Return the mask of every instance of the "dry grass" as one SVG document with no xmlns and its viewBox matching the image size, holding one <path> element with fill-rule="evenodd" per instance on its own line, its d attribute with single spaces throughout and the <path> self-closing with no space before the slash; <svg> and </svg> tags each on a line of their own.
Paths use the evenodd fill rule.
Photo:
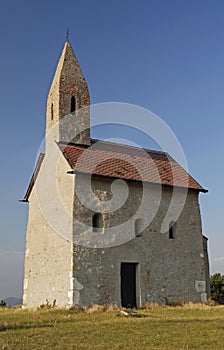
<svg viewBox="0 0 224 350">
<path fill-rule="evenodd" d="M 109 312 L 113 311 L 118 310 L 118 307 L 117 306 L 109 305 L 95 305 L 95 304 L 90 307 L 91 308 L 86 308 L 86 312 L 88 313 L 105 312 Z"/>
<path fill-rule="evenodd" d="M 91 314 L 92 313 L 96 313 L 109 312 L 114 311 L 119 309 L 117 306 L 113 305 L 99 305 L 95 304 L 90 307 L 82 306 L 78 306 L 76 305 L 71 307 L 69 310 L 70 311 L 77 313 L 82 313 L 82 312 Z"/>
<path fill-rule="evenodd" d="M 150 305 L 138 312 L 145 316 L 141 318 L 124 317 L 116 307 L 110 307 L 94 305 L 90 308 L 82 308 L 71 310 L 60 309 L 40 310 L 31 310 L 11 309 L 0 310 L 0 349 L 9 350 L 35 350 L 39 349 L 70 350 L 85 350 L 90 349 L 101 350 L 110 349 L 115 350 L 146 349 L 154 350 L 199 349 L 224 349 L 223 338 L 224 306 L 196 305 L 191 303 L 177 307 Z"/>
<path fill-rule="evenodd" d="M 175 305 L 168 305 L 152 304 L 147 304 L 142 308 L 140 309 L 145 310 L 153 310 L 166 308 L 167 309 L 196 309 L 200 310 L 201 309 L 206 310 L 204 309 L 209 309 L 212 307 L 217 306 L 215 302 L 212 300 L 207 300 L 209 301 L 205 304 L 206 303 L 194 303 L 190 302 L 186 303 L 181 303 L 174 306 Z M 222 308 L 222 306 L 219 307 Z"/>
</svg>

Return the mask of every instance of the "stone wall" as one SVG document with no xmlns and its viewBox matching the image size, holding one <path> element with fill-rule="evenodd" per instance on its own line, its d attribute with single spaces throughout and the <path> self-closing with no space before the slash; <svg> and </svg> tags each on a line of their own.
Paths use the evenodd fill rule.
<svg viewBox="0 0 224 350">
<path fill-rule="evenodd" d="M 203 258 L 204 262 L 204 267 L 206 279 L 206 286 L 207 294 L 207 298 L 209 298 L 211 297 L 210 282 L 210 273 L 209 262 L 208 245 L 208 238 L 204 236 L 203 237 L 203 246 L 204 250 L 203 254 L 204 254 Z"/>
<path fill-rule="evenodd" d="M 72 230 L 72 221 L 73 203 L 72 194 L 74 190 L 74 180 L 73 176 L 67 174 L 69 167 L 55 142 L 51 148 L 55 158 L 51 155 L 46 156 L 42 164 L 40 172 L 30 195 L 29 200 L 29 214 L 27 230 L 26 243 L 23 303 L 24 307 L 36 307 L 46 303 L 46 299 L 52 304 L 55 298 L 57 306 L 71 306 L 73 302 L 73 257 Z M 55 159 L 59 161 L 55 163 Z"/>
<path fill-rule="evenodd" d="M 192 301 L 197 302 L 206 301 L 206 278 L 203 249 L 203 241 L 197 191 L 189 190 L 184 208 L 174 227 L 174 239 L 169 239 L 169 232 L 161 233 L 161 227 L 170 202 L 172 191 L 172 187 L 163 187 L 161 203 L 156 216 L 144 231 L 140 237 L 135 237 L 134 224 L 136 211 L 141 201 L 142 193 L 142 187 L 137 183 L 129 183 L 129 197 L 123 206 L 113 214 L 103 214 L 106 228 L 118 224 L 117 231 L 127 241 L 112 247 L 103 247 L 103 240 L 97 242 L 102 245 L 101 249 L 94 247 L 94 233 L 91 228 L 93 211 L 85 208 L 75 195 L 74 216 L 77 220 L 74 226 L 74 274 L 75 283 L 74 288 L 74 303 L 87 305 L 108 303 L 121 305 L 121 279 L 120 275 L 122 262 L 130 262 L 137 263 L 137 305 L 140 306 L 146 303 L 175 303 Z M 99 197 L 111 199 L 111 180 L 94 177 L 92 181 L 93 192 Z M 145 190 L 147 194 L 149 211 L 153 211 L 155 206 L 158 188 L 154 185 L 147 185 Z M 81 183 L 85 192 L 85 175 L 78 175 L 76 184 Z M 89 227 L 88 231 L 83 231 L 80 222 L 84 223 Z M 128 226 L 122 227 L 121 222 L 130 218 Z M 105 231 L 102 235 L 107 235 Z"/>
</svg>

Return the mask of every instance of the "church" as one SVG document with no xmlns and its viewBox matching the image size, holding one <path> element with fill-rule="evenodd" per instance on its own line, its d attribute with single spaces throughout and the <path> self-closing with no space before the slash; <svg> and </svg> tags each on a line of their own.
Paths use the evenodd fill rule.
<svg viewBox="0 0 224 350">
<path fill-rule="evenodd" d="M 202 233 L 201 217 L 199 203 L 199 195 L 208 191 L 196 181 L 166 152 L 150 150 L 117 143 L 92 139 L 90 135 L 90 99 L 88 87 L 70 42 L 66 40 L 53 80 L 48 96 L 46 111 L 46 127 L 45 152 L 40 154 L 23 201 L 29 203 L 29 211 L 26 238 L 23 305 L 26 308 L 37 307 L 47 302 L 54 303 L 59 307 L 69 307 L 76 305 L 110 304 L 125 307 L 140 307 L 150 303 L 167 304 L 177 304 L 185 302 L 198 302 L 205 303 L 210 295 L 209 278 L 209 264 L 207 248 L 207 239 Z"/>
</svg>

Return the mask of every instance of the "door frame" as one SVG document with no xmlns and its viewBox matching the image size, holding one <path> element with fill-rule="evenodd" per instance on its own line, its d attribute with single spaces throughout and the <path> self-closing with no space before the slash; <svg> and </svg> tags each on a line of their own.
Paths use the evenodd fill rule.
<svg viewBox="0 0 224 350">
<path fill-rule="evenodd" d="M 140 266 L 139 262 L 133 261 L 121 261 L 120 266 L 120 304 L 122 307 L 122 264 L 131 264 L 135 265 L 135 303 L 137 308 L 141 307 L 140 306 L 140 280 L 139 276 L 140 272 Z"/>
</svg>

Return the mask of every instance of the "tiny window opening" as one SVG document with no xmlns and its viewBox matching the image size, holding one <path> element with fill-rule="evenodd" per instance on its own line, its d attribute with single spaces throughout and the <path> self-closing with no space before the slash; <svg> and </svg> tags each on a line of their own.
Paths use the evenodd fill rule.
<svg viewBox="0 0 224 350">
<path fill-rule="evenodd" d="M 92 218 L 92 222 L 93 232 L 95 232 L 102 233 L 103 231 L 104 224 L 103 219 L 103 215 L 100 213 L 95 213 Z"/>
<path fill-rule="evenodd" d="M 137 237 L 141 237 L 144 230 L 143 223 L 143 219 L 141 218 L 139 218 L 135 220 L 135 236 Z"/>
<path fill-rule="evenodd" d="M 72 96 L 71 101 L 71 113 L 76 111 L 76 101 L 74 96 Z"/>
<path fill-rule="evenodd" d="M 52 102 L 51 107 L 51 120 L 55 119 L 54 118 L 54 108 L 52 107 L 54 107 Z"/>
<path fill-rule="evenodd" d="M 174 238 L 174 222 L 171 222 L 169 228 L 169 239 L 173 240 Z"/>
</svg>

